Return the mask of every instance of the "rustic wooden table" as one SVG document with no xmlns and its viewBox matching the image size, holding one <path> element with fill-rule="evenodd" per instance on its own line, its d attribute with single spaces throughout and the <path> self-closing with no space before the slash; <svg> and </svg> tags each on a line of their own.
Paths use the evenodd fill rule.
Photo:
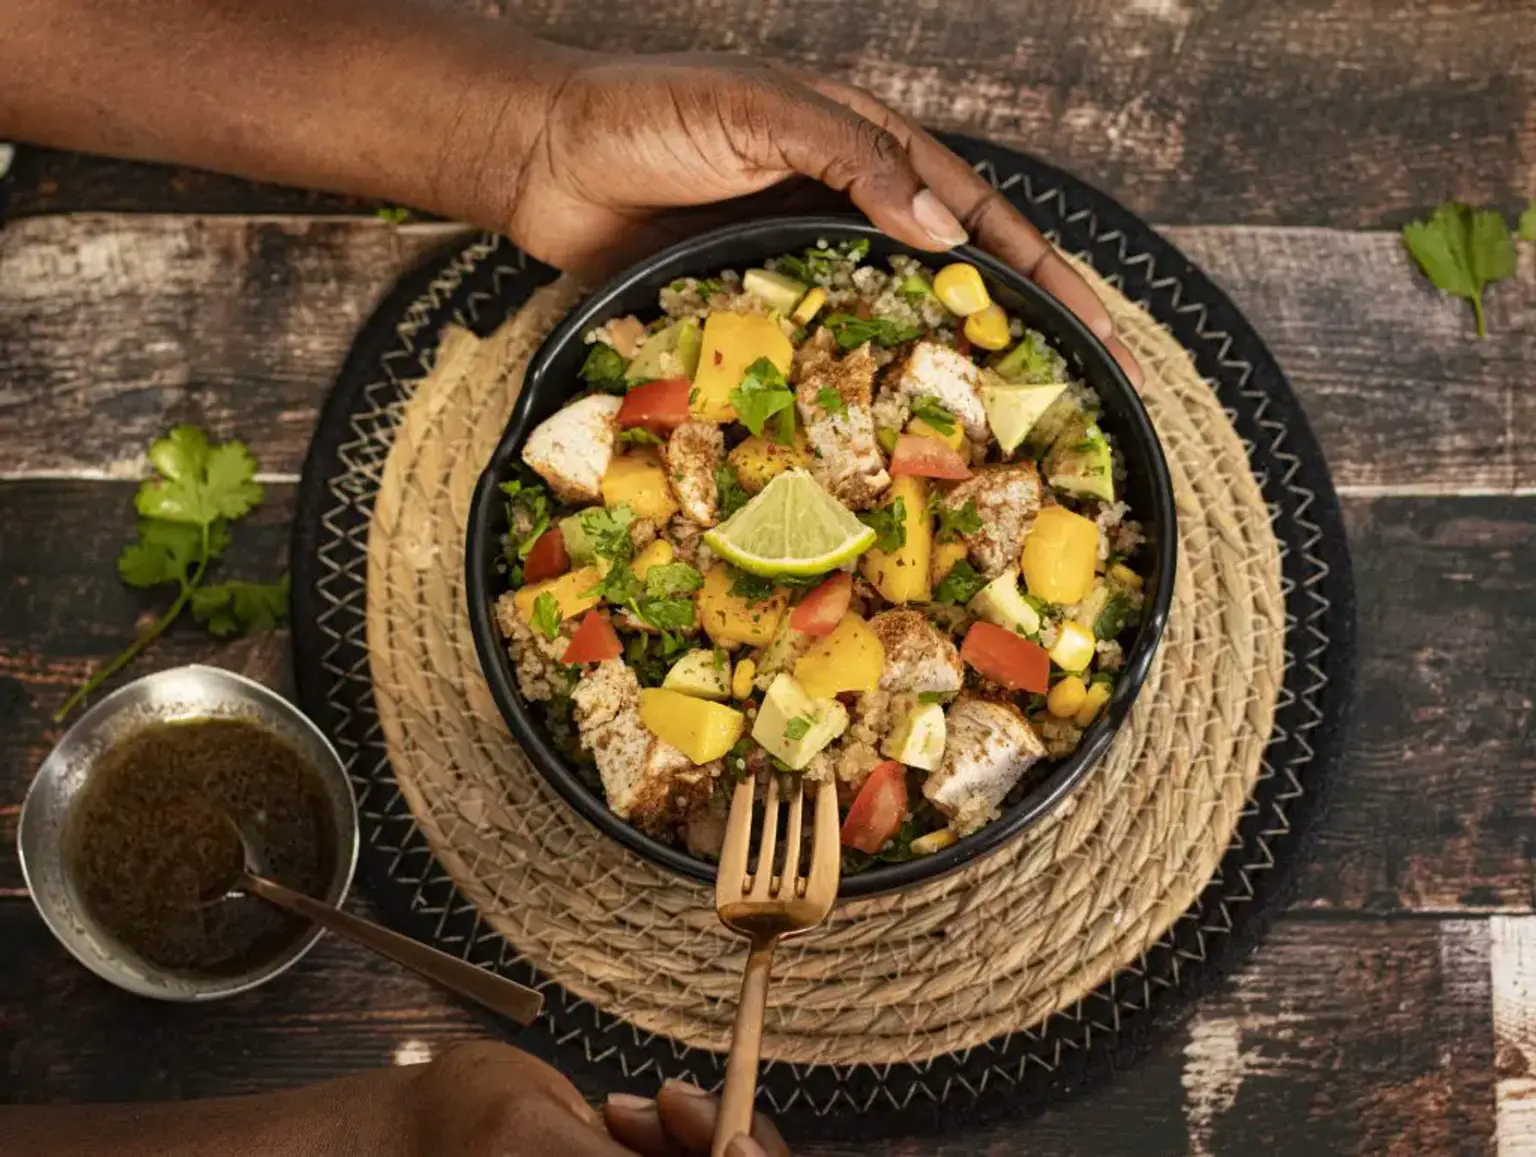
<svg viewBox="0 0 1536 1157">
<path fill-rule="evenodd" d="M 1536 191 L 1536 31 L 1528 3 L 1354 0 L 1111 0 L 860 7 L 791 0 L 659 5 L 640 20 L 619 0 L 579 5 L 529 0 L 518 18 L 564 41 L 640 49 L 750 49 L 788 56 L 865 85 L 927 122 L 1029 149 L 1095 182 L 1155 223 L 1227 289 L 1269 342 L 1305 403 L 1344 499 L 1361 607 L 1357 720 L 1332 807 L 1296 904 L 1246 966 L 1162 1047 L 1107 1087 L 1037 1119 L 945 1139 L 811 1152 L 1132 1154 L 1536 1153 L 1536 905 L 1533 701 L 1536 672 L 1536 247 L 1525 246 L 1519 276 L 1491 291 L 1487 340 L 1473 340 L 1469 309 L 1433 294 L 1410 269 L 1394 230 L 1449 195 L 1514 210 Z M 285 551 L 296 477 L 315 415 L 356 328 L 399 272 L 444 240 L 443 226 L 388 226 L 363 205 L 197 174 L 23 151 L 0 247 L 0 816 L 10 825 L 31 775 L 59 733 L 48 717 L 73 684 L 118 647 L 151 601 L 118 585 L 112 562 L 130 530 L 130 497 L 149 439 L 176 421 L 248 440 L 265 469 L 269 500 L 236 551 L 234 572 L 267 573 Z M 331 938 L 279 984 L 209 1008 L 162 1007 L 117 993 L 72 963 L 25 900 L 8 837 L 0 851 L 0 1097 L 22 1101 L 178 1098 L 264 1090 L 424 1055 L 477 1032 L 473 1017 L 432 988 Z M 201 659 L 285 681 L 285 637 L 216 645 L 190 628 L 176 633 L 135 671 Z"/>
</svg>

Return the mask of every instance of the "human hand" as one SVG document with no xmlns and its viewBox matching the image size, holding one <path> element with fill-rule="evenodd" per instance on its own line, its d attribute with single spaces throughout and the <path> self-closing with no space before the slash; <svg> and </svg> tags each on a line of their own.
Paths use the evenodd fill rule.
<svg viewBox="0 0 1536 1157">
<path fill-rule="evenodd" d="M 1136 384 L 1141 373 L 1129 351 L 1114 337 L 1111 319 L 1096 295 L 1024 216 L 952 151 L 866 91 L 736 55 L 616 56 L 566 55 L 505 203 L 506 230 L 527 252 L 564 269 L 604 270 L 697 229 L 700 215 L 689 210 L 762 193 L 804 176 L 844 194 L 888 235 L 924 250 L 944 251 L 973 237 L 978 245 L 1026 274 L 1075 312 L 1109 347 Z"/>
<path fill-rule="evenodd" d="M 528 1054 L 500 1043 L 482 1042 L 457 1047 L 420 1069 L 412 1081 L 406 1115 L 409 1138 L 404 1150 L 412 1157 L 614 1157 L 708 1157 L 717 1106 L 715 1099 L 688 1085 L 670 1081 L 653 1101 L 624 1096 L 611 1097 L 601 1116 L 587 1105 L 575 1087 L 558 1071 Z M 788 1151 L 772 1124 L 759 1115 L 752 1138 L 739 1138 L 729 1157 L 788 1157 Z"/>
</svg>

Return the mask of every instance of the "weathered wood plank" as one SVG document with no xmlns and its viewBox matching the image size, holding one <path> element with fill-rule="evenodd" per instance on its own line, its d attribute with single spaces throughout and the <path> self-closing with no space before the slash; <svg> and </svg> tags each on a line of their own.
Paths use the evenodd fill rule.
<svg viewBox="0 0 1536 1157">
<path fill-rule="evenodd" d="M 0 477 L 45 474 L 113 476 L 140 470 L 145 445 L 173 421 L 194 421 L 247 439 L 266 471 L 296 473 L 319 405 L 364 317 L 396 277 L 452 235 L 450 226 L 393 227 L 372 219 L 83 217 L 36 218 L 0 230 L 0 445 L 7 447 Z M 1394 234 L 1212 227 L 1173 230 L 1173 240 L 1214 273 L 1271 343 L 1313 419 L 1339 485 L 1379 492 L 1508 491 L 1536 486 L 1536 392 L 1529 390 L 1529 365 L 1536 362 L 1536 255 L 1526 254 L 1522 275 L 1491 292 L 1489 338 L 1473 340 L 1469 309 L 1432 292 L 1412 269 Z"/>
<path fill-rule="evenodd" d="M 1302 902 L 1321 907 L 1430 911 L 1498 909 L 1528 913 L 1536 901 L 1536 797 L 1536 749 L 1531 742 L 1536 664 L 1529 642 L 1536 630 L 1536 501 L 1532 498 L 1351 501 L 1346 504 L 1359 603 L 1359 653 L 1353 733 L 1318 845 L 1306 871 Z"/>
<path fill-rule="evenodd" d="M 1433 0 L 1407 5 L 1368 0 L 1279 0 L 1259 5 L 1240 0 L 1090 0 L 1065 6 L 1048 0 L 989 0 L 966 7 L 825 5 L 814 0 L 716 0 L 702 9 L 684 0 L 661 4 L 640 22 L 622 0 L 573 5 L 556 0 L 507 5 L 496 0 L 455 0 L 473 11 L 500 10 L 538 35 L 594 49 L 648 52 L 690 50 L 740 51 L 785 58 L 868 88 L 921 121 L 1028 149 L 1089 178 L 1152 219 L 1179 223 L 1221 221 L 1366 227 L 1395 223 L 1451 194 L 1509 208 L 1531 192 L 1531 166 L 1536 156 L 1536 54 L 1527 15 L 1520 5 Z M 45 154 L 20 159 L 14 212 L 35 213 L 67 209 L 334 210 L 345 203 L 187 172 Z"/>
<path fill-rule="evenodd" d="M 1355 727 L 1316 853 L 1305 871 L 1301 902 L 1318 909 L 1439 912 L 1482 911 L 1531 912 L 1536 900 L 1530 849 L 1536 846 L 1536 756 L 1529 742 L 1536 660 L 1528 644 L 1536 626 L 1536 497 L 1449 500 L 1357 499 L 1346 503 L 1360 599 L 1360 654 Z M 32 772 L 60 733 L 48 716 L 76 682 L 129 639 L 136 616 L 161 605 L 156 595 L 127 590 L 115 579 L 114 558 L 131 531 L 130 484 L 38 481 L 0 484 L 0 558 L 5 559 L 5 596 L 0 601 L 0 807 L 19 802 Z M 155 648 L 134 671 L 208 658 L 273 678 L 287 666 L 286 641 L 277 636 L 217 645 L 189 623 Z M 275 484 L 261 513 L 237 531 L 231 572 L 256 577 L 276 573 L 286 542 L 294 488 Z M 37 549 L 39 527 L 50 527 L 47 549 Z M 16 882 L 0 860 L 0 887 Z"/>
<path fill-rule="evenodd" d="M 1494 917 L 1490 922 L 1490 955 L 1495 1056 L 1497 1123 L 1502 1157 L 1529 1157 L 1536 1152 L 1536 1078 L 1531 1071 L 1531 1061 L 1536 1052 L 1536 916 Z"/>
<path fill-rule="evenodd" d="M 1026 1124 L 1007 1121 L 946 1138 L 880 1145 L 805 1145 L 796 1152 L 821 1157 L 850 1157 L 877 1152 L 909 1156 L 1051 1152 L 1076 1157 L 1209 1157 L 1237 1153 L 1371 1153 L 1439 1155 L 1490 1153 L 1495 1114 L 1488 927 L 1481 921 L 1287 920 L 1229 984 L 1203 1001 L 1187 1027 L 1109 1085 Z M 26 1102 L 160 1099 L 259 1092 L 428 1055 L 480 1034 L 479 1022 L 430 986 L 329 938 L 292 972 L 262 990 L 197 1009 L 147 1002 L 116 992 L 69 960 L 23 903 L 0 904 L 0 945 L 15 948 L 0 1009 L 0 1048 L 11 1060 L 5 1097 Z"/>
</svg>

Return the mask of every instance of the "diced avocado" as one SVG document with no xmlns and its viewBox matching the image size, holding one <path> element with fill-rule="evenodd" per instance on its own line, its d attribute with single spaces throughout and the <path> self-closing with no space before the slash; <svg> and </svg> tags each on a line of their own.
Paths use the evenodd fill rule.
<svg viewBox="0 0 1536 1157">
<path fill-rule="evenodd" d="M 1073 495 L 1098 498 L 1110 503 L 1114 501 L 1111 451 L 1108 442 L 1097 426 L 1080 421 L 1070 424 L 1059 434 L 1042 464 L 1046 480 L 1052 487 Z"/>
<path fill-rule="evenodd" d="M 558 525 L 564 542 L 565 548 L 573 566 L 589 565 L 595 561 L 596 553 L 594 545 L 581 524 L 581 514 L 579 512 L 561 519 Z"/>
<path fill-rule="evenodd" d="M 1026 600 L 1019 587 L 1019 572 L 1012 568 L 992 580 L 970 600 L 966 608 L 975 616 L 995 625 L 1022 635 L 1031 636 L 1038 634 L 1041 624 L 1039 614 Z"/>
<path fill-rule="evenodd" d="M 1062 355 L 1049 345 L 1043 334 L 1034 330 L 1027 330 L 1019 343 L 993 363 L 992 369 L 1009 382 L 1020 384 L 1044 384 L 1065 383 L 1067 364 Z"/>
<path fill-rule="evenodd" d="M 808 290 L 807 285 L 786 275 L 760 268 L 746 270 L 742 280 L 743 290 L 763 300 L 780 314 L 789 315 Z"/>
<path fill-rule="evenodd" d="M 1071 391 L 1064 391 L 1033 425 L 1028 436 L 1028 442 L 1031 452 L 1037 456 L 1044 454 L 1069 424 L 1079 422 L 1087 423 L 1090 419 Z"/>
<path fill-rule="evenodd" d="M 1034 385 L 999 383 L 983 385 L 979 390 L 990 428 L 1004 454 L 1011 454 L 1025 439 L 1032 428 L 1065 390 L 1066 382 Z"/>
<path fill-rule="evenodd" d="M 1077 606 L 1076 613 L 1072 616 L 1075 621 L 1092 630 L 1110 598 L 1110 592 L 1106 583 L 1098 580 L 1092 589 Z"/>
<path fill-rule="evenodd" d="M 803 769 L 815 755 L 843 733 L 849 723 L 846 709 L 836 699 L 812 699 L 793 676 L 783 673 L 777 675 L 767 689 L 752 730 L 752 738 L 770 753 L 794 770 Z"/>
<path fill-rule="evenodd" d="M 880 753 L 905 765 L 928 771 L 936 771 L 942 761 L 947 735 L 946 719 L 942 706 L 937 703 L 923 703 L 913 698 L 901 705 L 897 721 L 882 743 Z"/>
<path fill-rule="evenodd" d="M 1067 620 L 1060 624 L 1058 639 L 1048 652 L 1050 658 L 1059 668 L 1072 673 L 1081 673 L 1087 669 L 1095 655 L 1096 641 L 1092 632 L 1075 621 Z"/>
<path fill-rule="evenodd" d="M 899 291 L 902 295 L 910 298 L 935 297 L 932 287 L 931 282 L 920 273 L 913 272 L 906 275 L 899 286 Z"/>
<path fill-rule="evenodd" d="M 639 382 L 678 377 L 693 378 L 697 368 L 702 342 L 702 328 L 697 319 L 691 317 L 677 321 L 648 337 L 626 370 L 625 377 L 628 382 Z"/>
<path fill-rule="evenodd" d="M 728 659 L 712 650 L 696 649 L 686 653 L 673 664 L 663 680 L 662 687 L 700 698 L 722 700 L 729 697 L 731 672 L 731 665 Z"/>
</svg>

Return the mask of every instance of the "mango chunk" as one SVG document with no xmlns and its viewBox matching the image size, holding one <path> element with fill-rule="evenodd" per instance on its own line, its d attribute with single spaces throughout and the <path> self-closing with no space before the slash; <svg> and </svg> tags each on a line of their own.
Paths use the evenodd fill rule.
<svg viewBox="0 0 1536 1157">
<path fill-rule="evenodd" d="M 724 756 L 741 736 L 745 728 L 745 716 L 740 710 L 664 688 L 644 688 L 640 691 L 639 712 L 642 724 L 659 739 L 683 751 L 694 764 L 701 765 Z"/>
<path fill-rule="evenodd" d="M 724 312 L 710 314 L 704 325 L 703 342 L 690 405 L 693 414 L 706 421 L 720 423 L 735 420 L 736 415 L 729 395 L 740 383 L 748 367 L 759 358 L 766 358 L 787 376 L 790 371 L 794 349 L 776 320 L 767 317 Z"/>
<path fill-rule="evenodd" d="M 742 644 L 750 646 L 764 646 L 772 640 L 786 611 L 789 595 L 782 587 L 766 600 L 754 603 L 730 593 L 734 580 L 731 569 L 719 564 L 705 573 L 703 585 L 696 595 L 698 620 L 708 636 L 717 646 L 732 647 Z"/>
<path fill-rule="evenodd" d="M 601 489 L 604 505 L 610 508 L 625 504 L 639 518 L 650 519 L 659 523 L 667 520 L 677 511 L 678 505 L 668 482 L 665 470 L 657 457 L 650 453 L 632 453 L 613 457 L 601 481 Z"/>
<path fill-rule="evenodd" d="M 796 662 L 793 676 L 813 699 L 830 699 L 842 692 L 868 692 L 876 689 L 884 669 L 885 657 L 883 644 L 860 616 L 849 613 L 831 633 L 814 643 Z"/>
<path fill-rule="evenodd" d="M 562 620 L 581 614 L 595 606 L 601 601 L 599 596 L 586 594 L 601 582 L 603 574 L 595 567 L 588 566 L 576 569 L 556 578 L 524 586 L 514 594 L 514 605 L 520 617 L 531 625 L 533 621 L 535 603 L 541 594 L 548 593 L 553 596 Z"/>
</svg>

